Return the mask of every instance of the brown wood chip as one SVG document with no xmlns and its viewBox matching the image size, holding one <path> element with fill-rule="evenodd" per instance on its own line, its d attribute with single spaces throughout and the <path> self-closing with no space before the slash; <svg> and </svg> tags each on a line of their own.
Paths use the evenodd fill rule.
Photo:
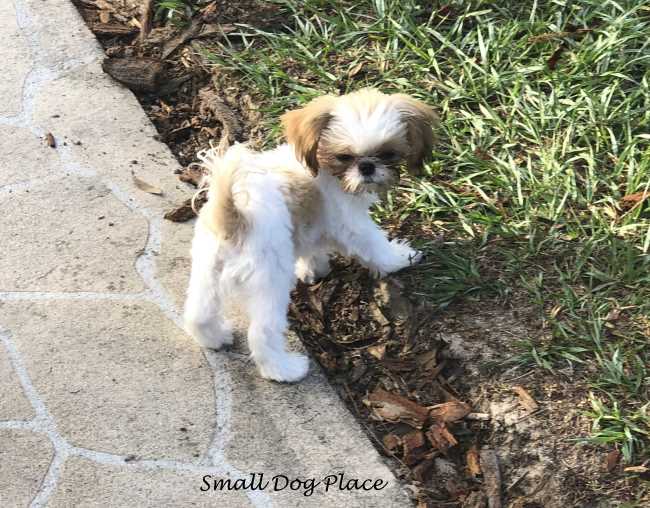
<svg viewBox="0 0 650 508">
<path fill-rule="evenodd" d="M 371 408 L 373 416 L 377 419 L 392 422 L 403 422 L 415 428 L 421 429 L 428 418 L 428 409 L 399 395 L 388 392 L 380 388 L 376 388 L 368 397 L 368 399 L 363 402 Z"/>
<path fill-rule="evenodd" d="M 481 474 L 481 469 L 480 464 L 479 453 L 476 445 L 472 445 L 468 450 L 466 454 L 467 469 L 470 475 L 477 476 Z"/>
<path fill-rule="evenodd" d="M 480 452 L 480 464 L 483 475 L 485 488 L 485 492 L 488 498 L 488 508 L 502 508 L 501 489 L 501 477 L 498 458 L 494 450 L 487 448 L 483 448 Z"/>
<path fill-rule="evenodd" d="M 126 36 L 134 34 L 138 32 L 138 30 L 136 27 L 130 26 L 102 23 L 95 23 L 90 26 L 92 30 L 96 35 L 117 36 Z"/>
<path fill-rule="evenodd" d="M 108 58 L 103 61 L 102 66 L 103 70 L 112 77 L 132 90 L 150 93 L 156 91 L 163 79 L 163 66 L 161 62 L 157 60 L 149 58 L 125 57 L 121 58 Z"/>
<path fill-rule="evenodd" d="M 430 429 L 426 432 L 426 436 L 429 440 L 434 448 L 444 452 L 450 448 L 458 444 L 458 443 L 454 436 L 447 428 L 445 422 L 437 422 L 432 425 Z"/>
<path fill-rule="evenodd" d="M 437 421 L 446 422 L 448 423 L 457 421 L 463 418 L 471 412 L 471 407 L 466 403 L 459 401 L 452 401 L 436 405 L 430 408 L 430 416 L 432 420 Z"/>
<path fill-rule="evenodd" d="M 606 460 L 606 468 L 607 472 L 611 472 L 615 470 L 619 463 L 621 455 L 621 452 L 617 450 L 613 450 L 608 453 Z"/>
<path fill-rule="evenodd" d="M 154 14 L 155 0 L 144 0 L 142 7 L 142 16 L 140 24 L 140 40 L 144 41 L 149 34 L 152 28 Z"/>
<path fill-rule="evenodd" d="M 185 222 L 190 220 L 196 216 L 191 204 L 191 199 L 188 199 L 181 205 L 165 213 L 164 218 L 173 222 Z M 196 201 L 199 202 L 198 198 Z"/>
<path fill-rule="evenodd" d="M 416 464 L 425 455 L 426 451 L 425 447 L 426 441 L 423 432 L 419 430 L 414 430 L 404 435 L 401 439 L 403 447 L 403 459 L 405 464 L 410 466 Z"/>
</svg>

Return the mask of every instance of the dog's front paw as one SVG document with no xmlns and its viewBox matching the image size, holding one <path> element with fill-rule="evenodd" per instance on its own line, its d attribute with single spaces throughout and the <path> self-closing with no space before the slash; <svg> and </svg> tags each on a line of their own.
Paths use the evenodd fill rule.
<svg viewBox="0 0 650 508">
<path fill-rule="evenodd" d="M 307 375 L 309 368 L 309 359 L 304 355 L 296 353 L 273 353 L 271 357 L 266 357 L 260 360 L 256 360 L 258 368 L 262 377 L 279 382 L 296 382 L 302 379 Z"/>
<path fill-rule="evenodd" d="M 413 266 L 421 262 L 423 258 L 423 254 L 422 252 L 412 248 L 407 241 L 395 239 L 390 242 L 390 257 L 382 266 L 378 266 L 376 270 L 379 274 L 381 276 L 401 270 L 408 267 Z"/>
</svg>

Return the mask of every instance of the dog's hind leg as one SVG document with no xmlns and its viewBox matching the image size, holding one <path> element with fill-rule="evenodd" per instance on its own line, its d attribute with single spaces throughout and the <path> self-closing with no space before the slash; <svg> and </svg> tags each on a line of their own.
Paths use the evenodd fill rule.
<svg viewBox="0 0 650 508">
<path fill-rule="evenodd" d="M 291 291 L 295 282 L 292 248 L 282 249 L 282 241 L 278 242 L 276 237 L 273 247 L 259 251 L 262 255 L 256 258 L 254 272 L 246 283 L 245 292 L 245 304 L 250 322 L 248 330 L 248 342 L 252 357 L 256 364 L 262 377 L 281 382 L 294 382 L 300 380 L 308 373 L 309 359 L 304 355 L 287 351 L 285 334 L 288 326 L 287 316 Z"/>
<path fill-rule="evenodd" d="M 190 279 L 184 311 L 184 328 L 203 348 L 218 349 L 225 345 L 232 344 L 233 339 L 231 328 L 223 316 L 223 308 L 218 283 L 218 279 L 221 261 L 218 248 L 218 242 L 214 235 L 198 222 L 192 246 L 192 266 Z"/>
</svg>

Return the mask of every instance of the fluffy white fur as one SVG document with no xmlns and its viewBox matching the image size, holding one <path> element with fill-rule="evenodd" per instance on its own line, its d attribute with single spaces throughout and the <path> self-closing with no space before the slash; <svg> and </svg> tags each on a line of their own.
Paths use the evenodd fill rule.
<svg viewBox="0 0 650 508">
<path fill-rule="evenodd" d="M 212 182 L 208 201 L 197 222 L 192 247 L 192 269 L 184 316 L 186 329 L 203 347 L 217 349 L 232 343 L 231 324 L 226 320 L 223 309 L 228 301 L 235 301 L 248 317 L 248 341 L 251 355 L 263 377 L 282 382 L 296 382 L 308 373 L 308 359 L 303 355 L 287 351 L 285 338 L 290 293 L 298 278 L 309 283 L 329 273 L 329 257 L 333 253 L 354 257 L 379 276 L 397 271 L 419 261 L 422 255 L 402 240 L 389 241 L 385 233 L 373 222 L 368 212 L 384 183 L 396 181 L 395 176 L 375 155 L 384 145 L 397 139 L 408 145 L 404 110 L 381 93 L 377 105 L 373 103 L 354 106 L 355 94 L 336 99 L 327 111 L 327 122 L 321 122 L 318 142 L 338 146 L 345 145 L 355 158 L 343 175 L 336 176 L 321 164 L 315 177 L 313 168 L 308 168 L 294 145 L 286 144 L 267 152 L 253 152 L 243 145 L 234 145 L 221 158 L 214 152 L 204 153 L 204 162 L 211 172 Z M 369 158 L 376 163 L 375 175 L 362 176 L 357 166 L 358 162 Z M 354 193 L 343 182 L 354 182 Z"/>
</svg>

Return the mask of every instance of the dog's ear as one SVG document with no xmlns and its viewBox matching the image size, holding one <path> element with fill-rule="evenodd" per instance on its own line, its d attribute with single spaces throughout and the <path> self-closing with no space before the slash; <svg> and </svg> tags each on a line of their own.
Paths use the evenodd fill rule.
<svg viewBox="0 0 650 508">
<path fill-rule="evenodd" d="M 407 134 L 410 150 L 407 159 L 407 169 L 413 176 L 422 175 L 423 163 L 431 157 L 433 146 L 435 140 L 434 129 L 438 122 L 438 117 L 432 108 L 428 105 L 405 94 L 397 94 L 392 96 L 396 102 L 396 106 L 401 113 L 407 126 Z"/>
<path fill-rule="evenodd" d="M 317 157 L 318 143 L 322 132 L 326 127 L 331 118 L 331 113 L 337 98 L 333 96 L 323 96 L 313 100 L 302 108 L 285 113 L 281 119 L 287 141 L 294 147 L 297 158 L 305 163 L 315 177 L 318 172 L 319 167 Z"/>
</svg>

